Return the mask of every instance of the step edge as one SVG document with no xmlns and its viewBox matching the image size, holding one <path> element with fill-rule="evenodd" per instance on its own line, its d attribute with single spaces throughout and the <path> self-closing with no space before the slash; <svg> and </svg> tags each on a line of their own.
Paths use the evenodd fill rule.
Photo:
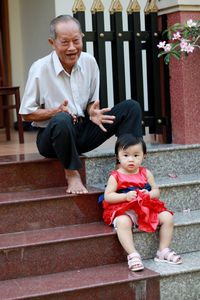
<svg viewBox="0 0 200 300">
<path fill-rule="evenodd" d="M 187 145 L 181 144 L 148 144 L 147 142 L 147 151 L 149 154 L 159 152 L 159 153 L 163 152 L 174 151 L 178 151 L 182 150 L 183 151 L 196 149 L 200 148 L 200 144 L 185 144 Z M 114 148 L 109 148 L 105 149 L 96 149 L 89 152 L 85 153 L 84 154 L 86 160 L 89 159 L 104 157 L 113 157 L 115 156 L 114 152 Z"/>
<path fill-rule="evenodd" d="M 86 194 L 73 194 L 63 193 L 59 195 L 51 195 L 53 196 L 46 195 L 40 196 L 38 195 L 34 197 L 34 195 L 33 196 L 28 198 L 29 197 L 23 199 L 19 197 L 20 198 L 13 200 L 15 199 L 6 200 L 0 199 L 0 206 L 6 205 L 17 204 L 21 204 L 29 202 L 36 202 L 54 200 L 67 198 L 74 197 L 72 198 L 80 197 L 84 196 L 91 195 L 99 194 L 103 192 L 103 190 L 99 188 L 94 186 L 86 185 L 87 188 L 89 192 Z M 53 188 L 49 187 L 46 187 L 48 188 L 44 188 L 27 191 L 9 192 L 1 193 L 1 197 L 9 197 L 9 195 L 18 195 L 20 196 L 22 194 L 29 193 L 30 196 L 31 192 L 33 195 L 35 192 L 36 191 L 47 191 Z M 57 188 L 60 189 L 66 189 L 66 187 L 62 186 L 60 187 L 54 187 L 53 189 Z M 91 190 L 94 189 L 94 191 Z"/>
<path fill-rule="evenodd" d="M 106 270 L 110 267 L 114 266 L 126 268 L 128 273 L 137 277 L 133 277 L 129 276 L 127 278 L 117 279 L 113 280 L 112 277 L 107 279 L 104 278 L 104 281 L 99 282 L 95 282 L 88 284 L 84 283 L 82 286 L 78 286 L 59 289 L 58 288 L 49 292 L 42 292 L 38 293 L 34 292 L 31 294 L 13 298 L 9 298 L 3 299 L 1 300 L 9 300 L 28 299 L 32 299 L 33 297 L 46 296 L 50 296 L 57 295 L 61 294 L 65 292 L 73 292 L 78 290 L 78 291 L 100 287 L 110 286 L 111 285 L 125 283 L 133 282 L 137 282 L 143 280 L 160 278 L 160 274 L 147 268 L 144 269 L 148 272 L 148 270 L 152 272 L 151 276 L 144 275 L 143 277 L 139 277 L 136 273 L 132 273 L 130 270 L 129 272 L 127 264 L 126 262 L 124 263 L 109 264 L 107 265 L 94 267 L 77 270 L 62 272 L 54 274 L 42 275 L 34 276 L 23 278 L 13 279 L 9 280 L 5 280 L 4 283 L 6 282 L 10 282 L 12 284 L 14 281 L 19 287 L 19 283 L 22 282 L 27 279 L 27 281 L 31 281 L 31 279 L 41 280 L 42 278 L 46 279 L 54 276 L 55 274 L 57 278 L 60 275 L 70 276 L 70 275 L 74 274 L 74 276 L 79 272 L 86 272 L 90 270 L 95 271 L 99 269 L 104 270 L 106 273 Z M 3 285 L 3 280 L 2 283 Z"/>
<path fill-rule="evenodd" d="M 36 247 L 40 245 L 48 245 L 56 243 L 63 243 L 72 241 L 79 240 L 89 239 L 102 237 L 116 235 L 115 230 L 107 225 L 105 224 L 107 232 L 103 231 L 97 233 L 97 232 L 89 234 L 85 234 L 77 236 L 69 237 L 64 236 L 59 238 L 52 238 L 48 240 L 41 239 L 38 241 L 34 241 L 34 243 L 29 242 L 25 243 L 19 243 L 14 245 L 4 246 L 0 246 L 0 251 L 7 251 L 19 248 Z M 104 223 L 101 221 L 97 222 L 85 224 L 80 224 L 70 225 L 52 228 L 47 228 L 43 229 L 10 233 L 0 234 L 0 237 L 12 237 L 21 236 L 24 238 L 25 235 L 33 235 L 37 233 L 44 233 L 48 231 L 50 232 L 54 232 L 68 228 L 68 229 L 78 227 L 87 227 L 91 224 L 95 225 L 99 225 L 99 231 Z M 176 212 L 175 215 L 176 216 L 174 223 L 174 228 L 178 227 L 200 225 L 200 210 L 195 211 L 191 211 L 188 215 L 183 212 Z M 144 233 L 136 229 L 134 232 L 136 234 Z M 179 222 L 179 216 L 182 216 L 181 220 L 184 220 Z M 197 215 L 196 219 L 194 219 L 194 215 Z"/>
<path fill-rule="evenodd" d="M 200 250 L 198 251 L 194 251 L 185 253 L 181 253 L 181 257 L 183 258 L 183 264 L 177 265 L 170 265 L 166 263 L 158 263 L 153 261 L 155 260 L 151 259 L 147 259 L 143 260 L 145 266 L 150 269 L 154 271 L 157 270 L 161 277 L 160 277 L 162 280 L 162 277 L 167 277 L 179 275 L 196 272 L 200 272 L 200 261 L 199 263 L 200 257 Z M 191 258 L 191 256 L 194 257 L 192 256 L 197 255 L 197 259 L 195 263 L 195 264 L 192 265 L 187 262 L 188 258 L 192 259 Z M 185 258 L 185 262 L 184 264 L 184 260 Z M 173 270 L 174 272 L 171 271 Z"/>
</svg>

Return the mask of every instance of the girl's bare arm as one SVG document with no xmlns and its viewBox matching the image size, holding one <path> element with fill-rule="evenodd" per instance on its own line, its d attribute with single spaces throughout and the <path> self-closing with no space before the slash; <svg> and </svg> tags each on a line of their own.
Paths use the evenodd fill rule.
<svg viewBox="0 0 200 300">
<path fill-rule="evenodd" d="M 160 196 L 160 191 L 157 185 L 156 184 L 153 174 L 148 170 L 147 171 L 147 176 L 148 182 L 151 186 L 151 191 L 149 192 L 150 198 L 159 198 Z"/>
<path fill-rule="evenodd" d="M 108 180 L 104 195 L 105 201 L 109 203 L 118 203 L 126 201 L 131 201 L 136 196 L 136 192 L 135 191 L 131 191 L 127 193 L 117 193 L 117 183 L 115 177 L 111 175 Z"/>
</svg>

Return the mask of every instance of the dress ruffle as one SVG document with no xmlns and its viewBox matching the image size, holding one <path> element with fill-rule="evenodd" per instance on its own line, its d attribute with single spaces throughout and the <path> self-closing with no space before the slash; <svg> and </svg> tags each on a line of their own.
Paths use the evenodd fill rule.
<svg viewBox="0 0 200 300">
<path fill-rule="evenodd" d="M 132 201 L 115 204 L 110 204 L 104 200 L 102 204 L 104 209 L 103 216 L 104 222 L 109 225 L 111 225 L 116 217 L 125 214 L 126 211 L 130 210 L 134 210 L 138 217 L 138 229 L 142 231 L 149 232 L 155 232 L 159 223 L 158 214 L 164 211 L 168 211 L 173 215 L 173 212 L 166 209 L 164 202 L 163 202 L 156 198 L 151 199 L 149 195 L 143 193 L 139 190 L 137 190 L 137 196 Z"/>
</svg>

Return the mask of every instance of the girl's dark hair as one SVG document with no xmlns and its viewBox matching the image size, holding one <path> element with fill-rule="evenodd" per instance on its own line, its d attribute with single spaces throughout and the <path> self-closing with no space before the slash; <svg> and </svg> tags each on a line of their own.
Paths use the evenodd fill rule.
<svg viewBox="0 0 200 300">
<path fill-rule="evenodd" d="M 141 144 L 144 155 L 145 154 L 147 153 L 146 144 L 143 139 L 142 137 L 136 137 L 131 134 L 124 134 L 119 137 L 118 138 L 115 145 L 115 151 L 116 159 L 118 156 L 119 150 L 123 149 L 127 149 L 128 147 L 133 146 L 139 144 Z M 117 158 L 117 163 L 118 163 L 118 159 Z"/>
</svg>

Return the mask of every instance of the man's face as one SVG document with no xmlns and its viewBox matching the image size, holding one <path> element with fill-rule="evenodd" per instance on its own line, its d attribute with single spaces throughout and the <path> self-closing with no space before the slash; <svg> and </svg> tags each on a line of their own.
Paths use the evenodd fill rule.
<svg viewBox="0 0 200 300">
<path fill-rule="evenodd" d="M 72 20 L 69 20 L 71 21 L 58 23 L 56 26 L 56 39 L 49 39 L 49 41 L 53 48 L 56 52 L 59 58 L 62 65 L 67 72 L 70 73 L 73 67 L 76 63 L 81 53 L 82 49 L 82 34 L 79 29 L 78 25 Z"/>
</svg>

